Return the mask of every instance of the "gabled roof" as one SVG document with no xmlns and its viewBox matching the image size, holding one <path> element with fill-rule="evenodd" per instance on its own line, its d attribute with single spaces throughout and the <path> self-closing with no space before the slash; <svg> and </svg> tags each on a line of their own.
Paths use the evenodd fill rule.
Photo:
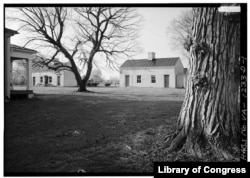
<svg viewBox="0 0 250 178">
<path fill-rule="evenodd" d="M 32 66 L 32 71 L 33 73 L 40 72 L 50 72 L 57 73 L 57 71 L 50 69 L 46 66 L 40 66 L 36 65 L 38 66 Z M 52 65 L 52 67 L 56 67 L 56 65 Z"/>
<path fill-rule="evenodd" d="M 11 49 L 13 49 L 27 52 L 36 53 L 38 52 L 32 49 L 27 48 L 12 44 L 10 45 Z"/>
<path fill-rule="evenodd" d="M 33 59 L 32 72 L 34 73 L 45 72 L 49 72 L 56 73 L 60 71 L 60 70 L 57 71 L 50 69 L 45 65 L 39 64 L 39 62 L 37 61 L 42 60 L 40 56 L 35 56 L 37 57 Z M 66 66 L 71 66 L 70 62 L 62 62 L 57 58 L 55 58 L 50 64 L 51 67 L 57 67 L 61 63 Z M 78 71 L 80 71 L 80 70 L 77 66 Z"/>
<path fill-rule="evenodd" d="M 56 72 L 54 71 L 49 69 L 45 66 L 40 66 L 42 67 L 37 66 L 33 66 L 32 69 L 33 74 L 34 73 L 39 72 L 46 72 L 50 71 L 51 72 Z"/>
<path fill-rule="evenodd" d="M 178 57 L 174 57 L 176 58 L 156 58 L 152 60 L 145 59 L 135 60 L 128 60 L 123 63 L 120 68 L 133 67 L 161 67 L 170 66 L 174 66 L 176 65 L 178 60 L 181 59 Z"/>
<path fill-rule="evenodd" d="M 49 72 L 47 71 L 52 72 L 57 72 L 53 70 L 48 68 L 46 65 L 38 64 L 38 63 L 32 66 L 32 71 L 33 73 L 38 72 Z M 54 60 L 50 65 L 53 67 L 55 67 L 59 64 L 56 62 L 60 61 L 58 59 L 54 59 Z M 41 57 L 38 57 L 37 55 L 36 59 L 33 60 L 33 63 L 35 63 L 40 60 L 43 60 L 39 58 Z M 68 61 L 67 63 L 63 63 L 70 66 Z"/>
<path fill-rule="evenodd" d="M 12 36 L 16 34 L 18 34 L 18 32 L 14 30 L 7 28 L 3 29 L 5 30 L 5 33 L 10 34 Z"/>
</svg>

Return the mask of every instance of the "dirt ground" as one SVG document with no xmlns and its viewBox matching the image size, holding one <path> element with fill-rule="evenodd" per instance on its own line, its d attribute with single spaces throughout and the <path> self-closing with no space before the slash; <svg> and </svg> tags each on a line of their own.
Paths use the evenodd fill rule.
<svg viewBox="0 0 250 178">
<path fill-rule="evenodd" d="M 150 140 L 146 136 L 154 135 L 163 128 L 172 129 L 179 114 L 184 95 L 184 89 L 123 88 L 107 87 L 88 88 L 95 93 L 80 93 L 76 92 L 76 88 L 37 87 L 33 89 L 36 94 L 35 98 L 27 100 L 17 100 L 5 103 L 4 168 L 5 172 L 89 172 L 87 173 L 98 172 L 104 173 L 116 172 L 120 173 L 127 172 L 136 172 L 141 173 L 152 170 L 150 166 L 148 168 L 145 164 L 144 156 L 147 152 L 146 146 L 152 144 Z"/>
</svg>

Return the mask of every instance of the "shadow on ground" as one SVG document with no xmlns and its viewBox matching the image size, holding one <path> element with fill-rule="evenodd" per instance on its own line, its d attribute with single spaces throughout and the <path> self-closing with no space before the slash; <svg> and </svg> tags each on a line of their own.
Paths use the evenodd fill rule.
<svg viewBox="0 0 250 178">
<path fill-rule="evenodd" d="M 39 94 L 34 99 L 26 100 L 17 100 L 6 103 L 5 106 L 4 165 L 5 172 L 76 172 L 80 170 L 88 172 L 116 172 L 120 173 L 127 172 L 150 172 L 152 167 L 150 159 L 142 155 L 147 154 L 148 149 L 147 145 L 151 145 L 155 136 L 163 130 L 172 128 L 180 111 L 182 101 L 157 100 L 161 95 L 155 96 L 155 99 L 145 99 L 141 100 L 139 95 L 131 99 L 126 99 L 129 95 L 121 97 L 112 97 L 112 92 L 106 96 L 95 94 L 96 93 L 75 95 L 71 94 Z M 149 165 L 142 165 L 146 162 Z"/>
</svg>

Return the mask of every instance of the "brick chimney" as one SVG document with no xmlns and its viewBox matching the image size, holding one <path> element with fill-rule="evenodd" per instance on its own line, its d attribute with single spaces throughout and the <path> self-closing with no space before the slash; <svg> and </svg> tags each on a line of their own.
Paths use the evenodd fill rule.
<svg viewBox="0 0 250 178">
<path fill-rule="evenodd" d="M 149 60 L 153 61 L 155 58 L 155 52 L 149 52 L 148 55 L 148 60 Z"/>
</svg>

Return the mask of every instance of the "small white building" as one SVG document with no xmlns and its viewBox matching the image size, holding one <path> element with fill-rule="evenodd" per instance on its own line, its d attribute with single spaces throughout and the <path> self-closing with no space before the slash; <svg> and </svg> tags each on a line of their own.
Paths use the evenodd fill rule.
<svg viewBox="0 0 250 178">
<path fill-rule="evenodd" d="M 53 70 L 51 70 L 44 66 L 45 67 L 33 67 L 32 72 L 32 85 L 35 86 L 55 86 L 72 87 L 77 86 L 77 83 L 74 75 L 71 71 L 63 70 L 59 72 L 57 72 Z"/>
<path fill-rule="evenodd" d="M 120 87 L 148 87 L 169 88 L 167 87 L 174 88 L 184 88 L 184 77 L 185 79 L 184 69 L 183 65 L 179 57 L 171 58 L 155 58 L 155 53 L 151 52 L 153 53 L 148 53 L 148 59 L 132 60 L 128 60 L 123 63 L 120 68 Z"/>
</svg>

